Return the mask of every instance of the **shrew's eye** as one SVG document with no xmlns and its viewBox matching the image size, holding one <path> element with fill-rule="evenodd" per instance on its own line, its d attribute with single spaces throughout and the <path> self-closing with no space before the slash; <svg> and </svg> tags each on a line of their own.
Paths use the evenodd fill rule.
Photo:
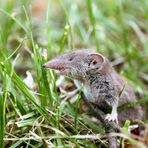
<svg viewBox="0 0 148 148">
<path fill-rule="evenodd" d="M 71 61 L 75 58 L 71 57 L 70 56 L 69 61 Z"/>
</svg>

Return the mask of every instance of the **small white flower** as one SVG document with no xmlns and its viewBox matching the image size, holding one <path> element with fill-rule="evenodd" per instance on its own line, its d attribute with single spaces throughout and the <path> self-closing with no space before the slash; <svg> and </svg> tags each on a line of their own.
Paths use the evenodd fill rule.
<svg viewBox="0 0 148 148">
<path fill-rule="evenodd" d="M 34 81 L 32 75 L 29 71 L 26 71 L 26 73 L 27 77 L 23 80 L 26 85 L 30 88 L 33 89 L 34 85 Z"/>
<path fill-rule="evenodd" d="M 56 82 L 56 86 L 59 87 L 61 86 L 64 81 L 65 83 L 65 77 L 64 76 L 60 76 L 57 80 Z"/>
</svg>

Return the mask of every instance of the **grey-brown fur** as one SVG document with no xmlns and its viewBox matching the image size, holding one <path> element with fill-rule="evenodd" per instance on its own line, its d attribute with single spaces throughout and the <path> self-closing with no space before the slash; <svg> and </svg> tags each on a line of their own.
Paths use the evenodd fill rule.
<svg viewBox="0 0 148 148">
<path fill-rule="evenodd" d="M 61 74 L 65 75 L 73 79 L 77 80 L 84 85 L 84 90 L 83 90 L 86 98 L 85 100 L 89 105 L 90 103 L 91 108 L 94 112 L 97 110 L 99 110 L 95 113 L 99 116 L 99 112 L 100 110 L 103 116 L 103 114 L 102 110 L 106 109 L 110 107 L 119 106 L 123 104 L 131 102 L 136 100 L 136 97 L 134 92 L 132 88 L 126 82 L 123 77 L 116 73 L 116 72 L 113 68 L 108 60 L 103 56 L 95 52 L 84 50 L 76 50 L 78 51 L 74 51 L 67 53 L 63 54 L 63 55 L 52 60 L 48 62 L 44 65 L 45 67 L 57 70 L 59 70 Z M 143 113 L 140 105 L 130 109 L 126 109 L 118 114 L 118 118 L 119 122 L 125 121 L 127 119 L 133 120 L 138 119 L 142 119 Z M 101 120 L 105 122 L 105 113 L 104 115 Z M 119 99 L 119 96 L 122 90 L 124 90 L 123 91 Z"/>
</svg>

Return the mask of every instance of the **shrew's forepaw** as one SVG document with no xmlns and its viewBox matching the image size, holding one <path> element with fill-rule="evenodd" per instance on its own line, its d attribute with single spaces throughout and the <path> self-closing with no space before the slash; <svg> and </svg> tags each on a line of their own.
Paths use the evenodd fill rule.
<svg viewBox="0 0 148 148">
<path fill-rule="evenodd" d="M 60 97 L 64 98 L 68 98 L 66 99 L 72 98 L 81 90 L 77 89 L 76 89 L 70 92 L 67 92 L 61 88 L 60 87 L 60 91 L 64 94 Z"/>
<path fill-rule="evenodd" d="M 117 122 L 115 123 L 118 123 L 117 113 L 113 112 L 115 113 L 108 114 L 106 115 L 105 120 Z"/>
</svg>

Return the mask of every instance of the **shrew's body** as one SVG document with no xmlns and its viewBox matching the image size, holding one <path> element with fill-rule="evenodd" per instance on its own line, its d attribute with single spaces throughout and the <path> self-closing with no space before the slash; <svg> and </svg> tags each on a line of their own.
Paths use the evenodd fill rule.
<svg viewBox="0 0 148 148">
<path fill-rule="evenodd" d="M 141 119 L 143 115 L 143 112 L 140 105 L 120 112 L 121 113 L 117 113 L 117 107 L 126 103 L 128 103 L 136 100 L 136 98 L 135 94 L 133 90 L 130 86 L 131 85 L 127 84 L 123 77 L 116 73 L 116 72 L 109 62 L 105 57 L 98 53 L 86 50 L 76 50 L 78 51 L 73 51 L 65 54 L 50 61 L 45 64 L 44 67 L 59 70 L 61 74 L 69 77 L 73 79 L 78 81 L 83 84 L 83 91 L 85 96 L 85 100 L 91 109 L 96 115 L 103 123 L 112 123 L 109 121 L 121 122 L 126 120 L 127 119 L 133 120 L 137 119 Z M 112 109 L 111 113 L 106 115 L 104 113 L 102 110 L 109 108 L 110 106 Z"/>
</svg>

